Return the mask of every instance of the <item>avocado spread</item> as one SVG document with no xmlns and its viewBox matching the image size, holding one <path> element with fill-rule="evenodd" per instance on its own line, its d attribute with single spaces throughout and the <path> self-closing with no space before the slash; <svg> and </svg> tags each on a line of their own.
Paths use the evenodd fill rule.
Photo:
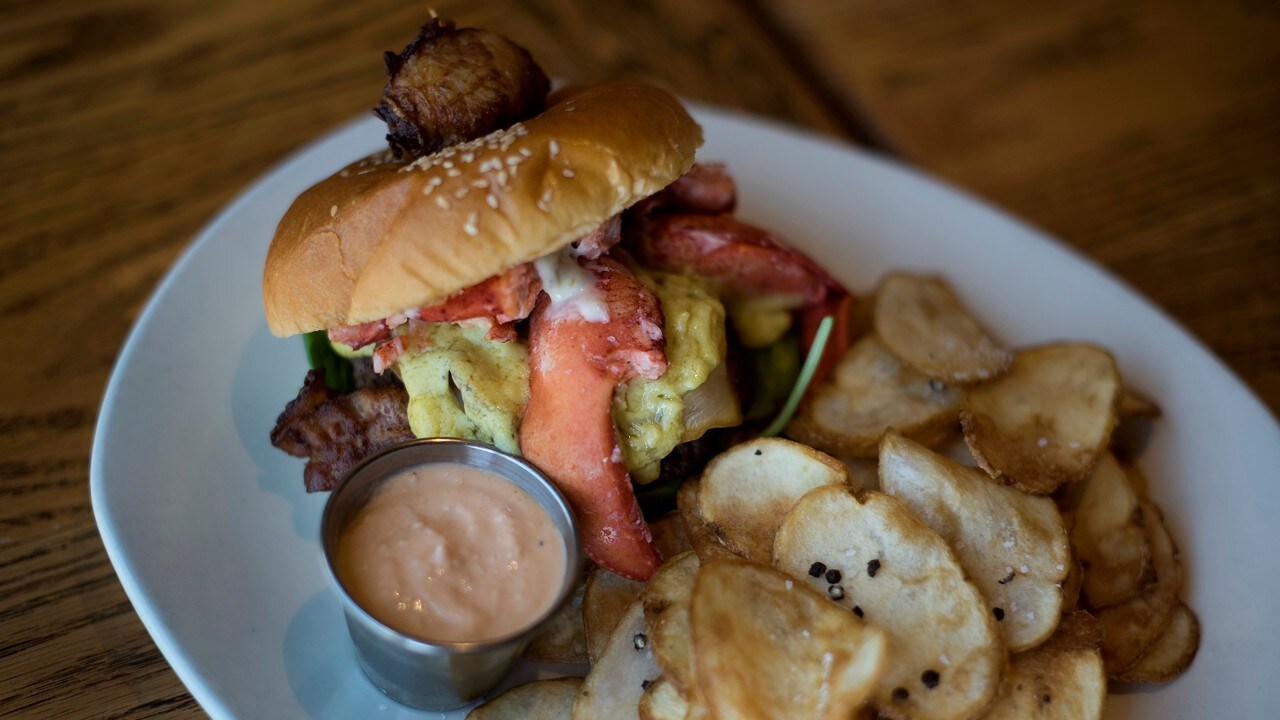
<svg viewBox="0 0 1280 720">
<path fill-rule="evenodd" d="M 653 271 L 637 271 L 637 276 L 655 293 L 663 309 L 668 370 L 656 380 L 634 379 L 616 395 L 612 411 L 626 465 L 637 483 L 648 483 L 658 478 L 661 462 L 685 437 L 684 413 L 686 394 L 702 385 L 713 371 L 725 360 L 725 309 L 709 287 L 698 278 Z"/>
<path fill-rule="evenodd" d="M 481 327 L 468 328 L 448 323 L 412 323 L 405 339 L 408 348 L 397 360 L 397 369 L 409 395 L 408 416 L 411 429 L 417 437 L 451 437 L 477 440 L 491 444 L 506 452 L 519 454 L 518 427 L 529 395 L 529 364 L 527 347 L 522 343 L 485 339 L 487 330 Z"/>
</svg>

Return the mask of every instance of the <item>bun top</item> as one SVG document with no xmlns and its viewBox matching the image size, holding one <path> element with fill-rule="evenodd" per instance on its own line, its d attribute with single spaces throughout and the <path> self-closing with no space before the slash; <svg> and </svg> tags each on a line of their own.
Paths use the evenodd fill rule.
<svg viewBox="0 0 1280 720">
<path fill-rule="evenodd" d="M 396 161 L 388 150 L 356 162 L 299 195 L 279 224 L 267 256 L 262 288 L 269 329 L 278 336 L 368 322 L 443 300 L 456 291 L 570 244 L 625 208 L 665 187 L 691 168 L 696 148 L 702 143 L 701 130 L 675 98 L 663 91 L 639 82 L 616 81 L 562 97 L 539 116 L 411 162 Z"/>
</svg>

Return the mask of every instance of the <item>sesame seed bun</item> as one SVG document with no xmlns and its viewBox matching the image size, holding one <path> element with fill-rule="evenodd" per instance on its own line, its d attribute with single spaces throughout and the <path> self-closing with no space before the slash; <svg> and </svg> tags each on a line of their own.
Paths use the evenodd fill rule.
<svg viewBox="0 0 1280 720">
<path fill-rule="evenodd" d="M 702 131 L 675 98 L 662 90 L 637 82 L 619 80 L 557 99 L 543 114 L 490 135 L 408 163 L 394 160 L 388 151 L 356 162 L 301 194 L 281 220 L 268 253 L 263 280 L 264 303 L 270 330 L 278 336 L 367 322 L 443 300 L 455 291 L 570 244 L 615 214 L 668 185 L 691 167 Z"/>
</svg>

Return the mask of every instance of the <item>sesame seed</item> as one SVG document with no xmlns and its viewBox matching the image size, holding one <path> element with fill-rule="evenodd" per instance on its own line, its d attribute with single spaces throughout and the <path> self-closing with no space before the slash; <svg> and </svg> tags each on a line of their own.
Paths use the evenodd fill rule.
<svg viewBox="0 0 1280 720">
<path fill-rule="evenodd" d="M 497 174 L 497 182 L 500 187 L 506 187 L 508 179 L 508 173 L 504 170 L 500 170 Z"/>
<path fill-rule="evenodd" d="M 572 170 L 568 168 L 562 170 L 563 176 L 567 178 L 571 178 L 575 176 Z"/>
<path fill-rule="evenodd" d="M 489 182 L 484 179 L 479 179 L 472 182 L 472 186 L 478 189 L 485 189 L 489 187 Z"/>
<path fill-rule="evenodd" d="M 477 212 L 471 212 L 468 216 L 463 230 L 469 235 L 474 236 L 478 234 L 477 221 Z"/>
<path fill-rule="evenodd" d="M 1038 439 L 1037 445 L 1042 448 L 1048 446 L 1048 439 L 1043 437 Z"/>
<path fill-rule="evenodd" d="M 469 187 L 464 186 L 455 191 L 455 198 L 460 199 L 464 197 L 469 191 Z"/>
<path fill-rule="evenodd" d="M 637 650 L 642 650 L 647 646 L 648 640 L 647 636 L 643 633 L 638 633 L 633 636 L 633 647 Z"/>
<path fill-rule="evenodd" d="M 555 157 L 559 151 L 559 146 L 556 140 L 553 139 L 549 141 L 549 152 L 551 157 Z"/>
<path fill-rule="evenodd" d="M 330 209 L 330 215 L 331 217 L 335 217 L 338 211 L 338 207 L 337 205 L 333 205 Z"/>
<path fill-rule="evenodd" d="M 498 201 L 496 197 L 491 193 L 486 195 L 486 203 L 492 208 L 496 209 L 498 206 Z"/>
<path fill-rule="evenodd" d="M 526 148 L 522 148 L 518 150 L 519 154 L 526 158 L 530 157 L 533 152 Z"/>
<path fill-rule="evenodd" d="M 436 196 L 436 204 L 441 208 L 446 210 L 450 208 L 450 204 L 447 198 L 443 196 Z"/>
<path fill-rule="evenodd" d="M 443 165 L 446 169 L 450 169 L 454 167 L 454 163 L 451 161 L 446 161 L 442 163 L 444 164 Z"/>
<path fill-rule="evenodd" d="M 446 173 L 448 177 L 457 177 L 461 175 L 461 173 L 458 169 L 454 168 L 450 168 Z"/>
<path fill-rule="evenodd" d="M 843 587 L 838 585 L 831 585 L 828 589 L 828 593 L 831 598 L 835 600 L 839 600 L 844 598 L 845 594 Z"/>
<path fill-rule="evenodd" d="M 423 187 L 422 194 L 425 196 L 430 195 L 433 191 L 436 185 L 429 183 Z"/>
<path fill-rule="evenodd" d="M 546 213 L 550 213 L 550 209 L 548 205 L 544 201 L 539 199 L 536 204 L 539 209 Z"/>
<path fill-rule="evenodd" d="M 471 152 L 466 152 L 461 155 L 462 162 L 466 163 L 470 163 L 474 161 L 474 154 Z"/>
</svg>

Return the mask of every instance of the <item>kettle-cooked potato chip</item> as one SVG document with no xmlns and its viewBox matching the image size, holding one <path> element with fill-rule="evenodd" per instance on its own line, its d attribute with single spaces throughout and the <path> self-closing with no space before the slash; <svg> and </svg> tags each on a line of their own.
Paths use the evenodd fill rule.
<svg viewBox="0 0 1280 720">
<path fill-rule="evenodd" d="M 1123 602 L 1100 610 L 1097 615 L 1105 628 L 1102 653 L 1108 676 L 1118 678 L 1135 663 L 1144 652 L 1154 644 L 1168 626 L 1180 602 L 1183 576 L 1176 546 L 1164 524 L 1162 513 L 1153 503 L 1144 499 L 1140 501 L 1147 539 L 1151 547 L 1155 580 L 1148 588 L 1138 595 Z"/>
<path fill-rule="evenodd" d="M 1106 453 L 1099 460 L 1083 485 L 1075 511 L 1071 539 L 1077 555 L 1085 570 L 1082 582 L 1082 591 L 1090 607 L 1098 609 L 1124 601 L 1139 594 L 1155 578 L 1151 562 L 1151 549 L 1144 526 L 1139 495 L 1132 486 L 1129 476 L 1110 453 Z"/>
<path fill-rule="evenodd" d="M 812 489 L 825 485 L 848 485 L 847 468 L 837 460 L 802 444 L 779 438 L 759 438 L 730 448 L 713 459 L 707 466 L 699 482 L 697 513 L 726 545 L 765 565 L 771 561 L 774 534 L 783 517 L 799 498 Z"/>
<path fill-rule="evenodd" d="M 954 552 L 940 536 L 915 517 L 901 502 L 881 492 L 832 486 L 820 488 L 805 495 L 787 515 L 777 533 L 774 550 L 775 564 L 855 615 L 886 630 L 890 641 L 889 661 L 872 697 L 884 712 L 896 717 L 944 720 L 963 720 L 981 711 L 994 697 L 1006 655 L 994 613 L 975 585 L 966 576 Z"/>
<path fill-rule="evenodd" d="M 1120 395 L 1120 377 L 1111 354 L 1093 345 L 1063 343 L 1021 351 L 1004 377 L 969 388 L 960 414 L 965 439 L 979 465 L 995 478 L 1031 493 L 1048 494 L 1063 484 L 1083 479 L 1106 448 L 1117 420 L 1117 406 Z"/>
<path fill-rule="evenodd" d="M 679 692 L 671 682 L 664 676 L 649 684 L 644 690 L 638 705 L 638 712 L 640 720 L 685 720 L 689 712 L 689 703 Z"/>
<path fill-rule="evenodd" d="M 1099 720 L 1107 690 L 1107 681 L 1098 649 L 1102 628 L 1096 619 L 1081 611 L 1071 613 L 1063 617 L 1055 634 L 1038 648 L 1012 656 L 995 701 L 983 716 L 981 720 L 1025 720 L 1032 717 L 1041 720 Z"/>
<path fill-rule="evenodd" d="M 644 627 L 644 616 L 641 602 L 637 599 L 628 605 L 582 685 L 573 704 L 572 720 L 639 720 L 638 707 L 645 688 L 660 676 L 660 671 L 649 649 Z"/>
<path fill-rule="evenodd" d="M 1128 668 L 1116 675 L 1116 679 L 1123 682 L 1163 684 L 1172 681 L 1189 667 L 1198 650 L 1200 638 L 1200 626 L 1195 614 L 1184 604 L 1180 604 L 1174 611 L 1165 630 L 1145 652 Z"/>
<path fill-rule="evenodd" d="M 927 377 L 909 367 L 888 351 L 875 336 L 867 336 L 853 345 L 840 360 L 831 378 L 817 385 L 787 428 L 787 436 L 827 452 L 848 457 L 875 457 L 879 442 L 889 428 L 931 446 L 949 437 L 958 425 L 958 415 L 962 393 L 959 388 Z"/>
<path fill-rule="evenodd" d="M 694 584 L 700 565 L 697 555 L 692 552 L 685 552 L 665 562 L 649 580 L 640 596 L 644 608 L 646 628 L 652 652 L 664 675 L 683 696 L 693 692 L 695 673 L 689 621 L 689 606 Z"/>
<path fill-rule="evenodd" d="M 775 569 L 743 560 L 723 560 L 705 564 L 698 573 L 691 604 L 691 620 L 699 689 L 714 717 L 765 720 L 776 718 L 806 718 L 816 720 L 846 720 L 868 698 L 884 663 L 886 651 L 884 632 L 863 622 Z"/>
<path fill-rule="evenodd" d="M 576 677 L 564 677 L 552 679 L 538 680 L 513 687 L 470 711 L 465 720 L 564 720 L 570 717 L 575 699 L 583 683 L 583 679 Z"/>
<path fill-rule="evenodd" d="M 919 519 L 945 539 L 955 551 L 965 572 L 980 589 L 993 613 L 999 608 L 1003 616 L 999 623 L 1007 646 L 1014 653 L 1037 646 L 1052 634 L 1062 613 L 1063 595 L 1061 588 L 1072 558 L 1066 530 L 1053 500 L 995 483 L 980 469 L 961 465 L 892 432 L 882 442 L 880 457 L 881 490 L 901 501 Z"/>
<path fill-rule="evenodd" d="M 585 588 L 582 609 L 585 637 L 589 656 L 592 662 L 597 661 L 619 620 L 630 604 L 638 598 L 644 587 L 642 583 L 622 577 L 601 567 L 594 567 L 589 573 Z"/>
<path fill-rule="evenodd" d="M 1014 356 L 1003 348 L 970 317 L 947 284 L 939 278 L 894 273 L 883 277 L 876 292 L 873 322 L 876 334 L 893 354 L 925 375 L 949 383 L 972 383 L 997 377 L 1008 368 Z"/>
</svg>

